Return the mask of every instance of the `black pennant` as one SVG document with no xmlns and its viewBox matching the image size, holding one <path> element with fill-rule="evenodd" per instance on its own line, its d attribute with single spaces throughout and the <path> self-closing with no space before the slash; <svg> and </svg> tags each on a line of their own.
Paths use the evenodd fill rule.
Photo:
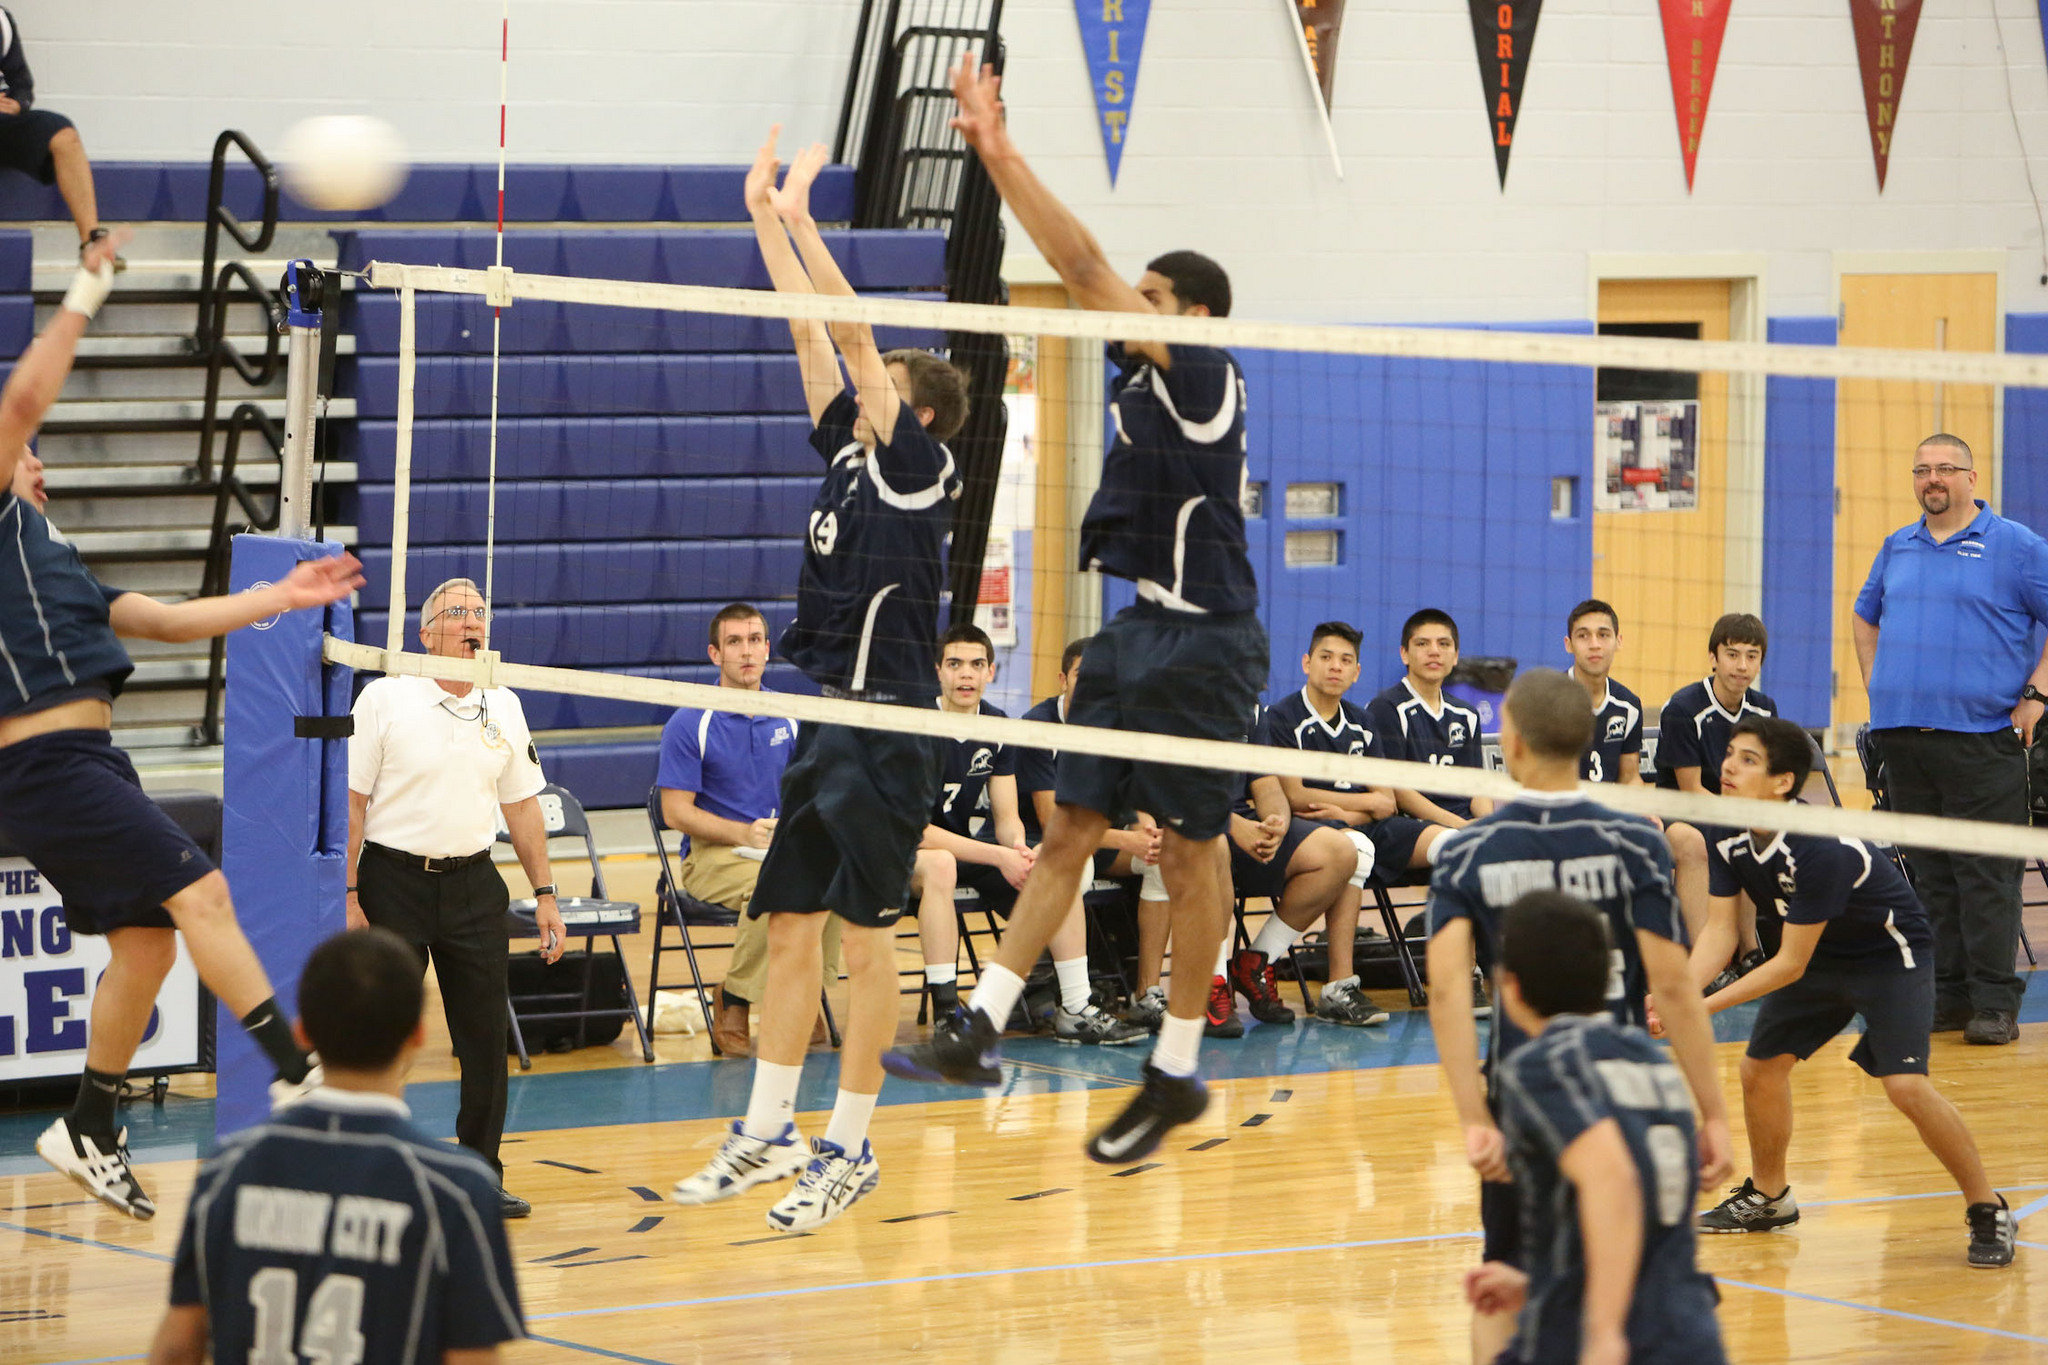
<svg viewBox="0 0 2048 1365">
<path fill-rule="evenodd" d="M 1522 93 L 1542 0 L 1468 0 L 1485 102 L 1500 182 L 1504 189 L 1516 123 L 1521 107 Z"/>
</svg>

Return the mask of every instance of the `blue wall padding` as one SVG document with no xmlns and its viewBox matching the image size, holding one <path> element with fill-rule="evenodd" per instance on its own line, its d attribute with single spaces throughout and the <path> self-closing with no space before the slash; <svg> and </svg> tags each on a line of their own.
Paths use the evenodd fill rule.
<svg viewBox="0 0 2048 1365">
<path fill-rule="evenodd" d="M 1564 613 L 1591 590 L 1591 523 L 1585 483 L 1590 467 L 1592 376 L 1585 368 L 1444 362 L 1255 351 L 1239 355 L 1247 376 L 1249 477 L 1266 485 L 1264 516 L 1248 524 L 1248 541 L 1261 582 L 1262 613 L 1274 646 L 1268 699 L 1297 689 L 1309 630 L 1323 619 L 1347 620 L 1366 634 L 1360 697 L 1368 697 L 1399 675 L 1398 626 L 1424 604 L 1442 607 L 1460 619 L 1466 655 L 1509 655 L 1527 664 L 1557 661 Z M 1285 532 L 1326 529 L 1342 533 L 1340 566 L 1289 568 L 1285 564 Z M 1286 518 L 1286 484 L 1326 481 L 1342 484 L 1338 517 L 1312 520 Z M 1578 478 L 1580 502 L 1572 519 L 1551 518 L 1552 476 Z M 1557 323 L 1533 330 L 1585 332 L 1584 323 Z"/>
<path fill-rule="evenodd" d="M 503 263 L 518 272 L 648 282 L 763 289 L 772 287 L 752 230 L 670 228 L 666 229 L 560 229 L 506 234 Z M 832 230 L 821 234 L 854 289 L 933 290 L 945 288 L 945 234 L 926 230 Z M 369 228 L 335 231 L 340 269 L 358 271 L 374 261 L 482 269 L 495 264 L 498 247 L 495 231 L 471 229 Z"/>
<path fill-rule="evenodd" d="M 26 349 L 35 335 L 35 309 L 33 296 L 24 294 L 0 296 L 0 354 L 16 356 Z"/>
<path fill-rule="evenodd" d="M 706 601 L 669 601 L 573 606 L 552 603 L 502 607 L 491 620 L 491 644 L 508 660 L 521 663 L 571 667 L 625 667 L 630 671 L 657 660 L 676 660 L 709 667 L 705 651 L 710 621 L 726 599 Z M 763 613 L 772 642 L 794 616 L 794 602 L 749 598 Z M 360 611 L 357 624 L 363 639 L 384 640 L 388 611 Z M 416 648 L 417 608 L 407 612 L 406 648 Z M 783 594 L 794 590 L 792 582 L 779 588 Z"/>
<path fill-rule="evenodd" d="M 498 468 L 501 479 L 658 477 L 672 475 L 820 476 L 824 464 L 807 441 L 813 425 L 805 414 L 789 413 L 677 417 L 554 417 L 501 419 L 498 425 Z M 489 425 L 459 418 L 416 421 L 413 431 L 413 482 L 481 478 L 489 466 Z M 339 424 L 337 458 L 356 460 L 361 481 L 389 483 L 395 476 L 397 426 L 391 418 Z"/>
<path fill-rule="evenodd" d="M 351 699 L 351 671 L 321 662 L 322 630 L 353 639 L 347 602 L 319 611 L 290 612 L 228 636 L 226 664 L 235 683 L 226 692 L 222 861 L 240 922 L 273 984 L 280 1008 L 295 1017 L 299 972 L 315 945 L 344 926 L 345 851 L 347 835 L 346 740 L 300 739 L 293 734 L 295 717 L 347 715 Z M 267 1118 L 273 1067 L 223 1004 L 218 1028 L 216 1133 L 224 1136 Z M 341 546 L 242 534 L 233 540 L 230 591 L 282 580 L 299 561 L 339 555 Z"/>
<path fill-rule="evenodd" d="M 1779 703 L 1783 715 L 1805 725 L 1818 727 L 1831 722 L 1834 533 L 1835 384 L 1831 381 L 1769 376 L 1766 381 L 1765 478 L 1762 585 L 1763 615 L 1771 643 L 1761 687 Z M 1766 330 L 1769 342 L 1831 346 L 1836 343 L 1836 321 L 1827 317 L 1770 318 Z"/>
<path fill-rule="evenodd" d="M 763 479 L 659 479 L 500 482 L 495 493 L 499 541 L 685 539 L 802 535 L 816 480 L 799 478 Z M 488 486 L 482 482 L 442 483 L 413 487 L 410 500 L 411 535 L 418 544 L 484 541 Z M 394 492 L 389 484 L 360 487 L 361 545 L 388 543 Z"/>
<path fill-rule="evenodd" d="M 538 746 L 541 764 L 547 779 L 570 789 L 587 808 L 629 808 L 644 805 L 657 771 L 659 746 L 656 740 L 634 742 Z"/>
<path fill-rule="evenodd" d="M 0 294 L 25 295 L 32 291 L 33 245 L 32 233 L 26 230 L 0 230 Z M 0 178 L 0 183 L 12 183 L 25 177 L 8 176 Z M 62 217 L 69 218 L 67 211 Z"/>
<path fill-rule="evenodd" d="M 507 222 L 747 222 L 743 193 L 746 166 L 574 165 L 508 165 L 505 207 Z M 492 164 L 416 164 L 395 198 L 380 209 L 336 214 L 311 209 L 286 194 L 280 200 L 280 217 L 287 222 L 496 222 L 496 165 Z M 94 181 L 100 212 L 107 221 L 204 221 L 210 164 L 95 160 Z M 15 174 L 0 178 L 0 221 L 68 220 L 70 215 L 56 189 Z M 812 189 L 813 213 L 822 221 L 847 221 L 854 208 L 854 173 L 849 166 L 824 167 Z M 260 219 L 262 193 L 258 173 L 235 150 L 227 170 L 227 206 L 245 221 Z"/>
<path fill-rule="evenodd" d="M 522 300 L 503 311 L 498 343 L 502 354 L 724 352 L 788 351 L 792 343 L 788 323 L 782 319 Z M 416 308 L 417 354 L 489 354 L 492 343 L 491 307 L 477 296 L 419 295 Z M 401 301 L 395 293 L 356 292 L 346 295 L 358 355 L 395 355 L 399 349 Z M 904 347 L 940 348 L 944 343 L 943 334 L 884 327 L 876 329 L 876 342 L 884 351 Z M 927 290 L 874 294 L 870 297 L 939 302 L 944 295 Z"/>
<path fill-rule="evenodd" d="M 745 598 L 768 585 L 794 585 L 801 562 L 800 539 L 766 541 L 647 541 L 555 546 L 500 545 L 496 555 L 495 594 L 504 607 L 526 604 L 637 602 L 684 599 L 702 601 Z M 483 582 L 482 546 L 413 547 L 406 562 L 407 591 L 413 610 L 432 585 L 462 575 Z M 361 555 L 368 584 L 361 595 L 366 602 L 384 602 L 388 597 L 391 550 L 369 547 Z"/>
<path fill-rule="evenodd" d="M 630 415 L 705 415 L 755 413 L 802 413 L 805 409 L 803 389 L 794 353 L 785 351 L 771 355 L 660 355 L 507 357 L 499 362 L 499 412 L 505 416 Z M 492 361 L 487 357 L 421 357 L 416 366 L 415 413 L 417 417 L 488 416 L 492 385 Z M 360 416 L 387 419 L 397 414 L 398 359 L 374 357 L 356 361 L 353 391 Z"/>
<path fill-rule="evenodd" d="M 1998 453 L 2002 460 L 2002 515 L 2023 522 L 2038 532 L 2048 533 L 2048 389 L 2008 387 L 2004 392 L 2004 449 Z M 2006 348 L 2008 352 L 2031 354 L 2048 353 L 2048 314 L 2010 314 L 2006 320 Z"/>
</svg>

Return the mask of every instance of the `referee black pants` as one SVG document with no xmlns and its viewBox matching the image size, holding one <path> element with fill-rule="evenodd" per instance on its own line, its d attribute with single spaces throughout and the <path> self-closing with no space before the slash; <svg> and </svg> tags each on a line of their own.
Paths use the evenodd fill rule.
<svg viewBox="0 0 2048 1365">
<path fill-rule="evenodd" d="M 448 872 L 426 872 L 417 858 L 406 859 L 366 843 L 358 868 L 358 898 L 367 921 L 404 937 L 421 955 L 423 971 L 431 959 L 443 999 L 447 1025 L 460 1070 L 460 1096 L 456 1128 L 458 1141 L 486 1159 L 502 1175 L 499 1153 L 507 1106 L 508 978 L 509 937 L 506 920 L 510 892 L 489 858 Z"/>
<path fill-rule="evenodd" d="M 1936 942 L 1936 1010 L 2018 1010 L 2024 988 L 2015 968 L 2021 917 L 2021 862 L 2017 859 L 1914 848 L 1903 850 L 1930 915 Z M 1892 727 L 1878 733 L 1894 809 L 1905 812 L 2024 825 L 2028 822 L 2026 751 L 2015 731 L 2003 727 L 1988 734 Z"/>
</svg>

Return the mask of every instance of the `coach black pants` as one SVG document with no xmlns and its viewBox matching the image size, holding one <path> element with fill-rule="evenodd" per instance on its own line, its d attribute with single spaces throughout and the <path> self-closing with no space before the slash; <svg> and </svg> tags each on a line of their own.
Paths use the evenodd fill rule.
<svg viewBox="0 0 2048 1365">
<path fill-rule="evenodd" d="M 447 1025 L 461 1072 L 456 1138 L 502 1173 L 499 1152 L 507 1105 L 508 978 L 509 937 L 505 920 L 510 894 L 490 859 L 441 874 L 423 871 L 417 859 L 408 861 L 366 843 L 358 869 L 358 900 L 368 921 L 402 936 L 421 954 L 423 971 L 431 958 L 442 996 Z"/>
<path fill-rule="evenodd" d="M 2018 1010 L 2024 988 L 2014 968 L 2021 920 L 2021 862 L 2017 859 L 1912 848 L 1904 850 L 1931 918 L 1936 941 L 1936 1010 Z M 2020 824 L 2028 823 L 2026 757 L 2018 734 L 2006 727 L 1986 734 L 1895 727 L 1880 732 L 1880 752 L 1889 780 L 1893 807 L 1900 812 Z"/>
</svg>

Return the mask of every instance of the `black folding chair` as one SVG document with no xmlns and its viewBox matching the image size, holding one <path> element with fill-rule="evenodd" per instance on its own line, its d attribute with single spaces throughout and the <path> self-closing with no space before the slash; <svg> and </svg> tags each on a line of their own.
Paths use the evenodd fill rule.
<svg viewBox="0 0 2048 1365">
<path fill-rule="evenodd" d="M 698 955 L 699 949 L 730 949 L 735 941 L 739 912 L 695 898 L 682 891 L 665 837 L 669 831 L 661 810 L 661 788 L 650 788 L 646 809 L 659 868 L 656 889 L 659 906 L 647 991 L 647 1025 L 651 1029 L 656 993 L 662 989 L 687 985 L 695 994 L 714 1056 L 723 1056 L 710 1025 L 713 1015 L 711 996 L 703 976 Z M 681 949 L 688 964 L 689 980 L 664 981 L 661 973 L 662 955 Z M 827 997 L 821 988 L 821 1008 L 832 1047 L 838 1047 L 842 1041 Z M 672 927 L 680 940 L 671 946 L 666 939 Z M 707 933 L 714 941 L 701 941 Z"/>
<path fill-rule="evenodd" d="M 622 935 L 639 933 L 641 926 L 641 905 L 608 897 L 600 857 L 585 811 L 572 793 L 552 783 L 540 792 L 539 803 L 550 849 L 556 839 L 580 839 L 593 876 L 588 897 L 557 897 L 557 907 L 569 935 L 583 937 L 581 992 L 550 992 L 522 997 L 529 1009 L 507 996 L 511 1030 L 522 1070 L 532 1066 L 520 1024 L 571 1019 L 579 1022 L 579 1037 L 585 1037 L 590 1020 L 628 1018 L 634 1023 L 645 1062 L 654 1060 L 649 1027 L 643 1019 L 618 939 Z M 619 963 L 627 1002 L 625 1007 L 592 1005 L 595 963 L 594 938 L 606 936 Z M 513 938 L 539 938 L 536 899 L 513 900 L 508 907 L 508 934 Z M 500 830 L 497 841 L 510 843 L 510 831 Z M 530 1009 L 535 1003 L 573 1008 Z"/>
</svg>

